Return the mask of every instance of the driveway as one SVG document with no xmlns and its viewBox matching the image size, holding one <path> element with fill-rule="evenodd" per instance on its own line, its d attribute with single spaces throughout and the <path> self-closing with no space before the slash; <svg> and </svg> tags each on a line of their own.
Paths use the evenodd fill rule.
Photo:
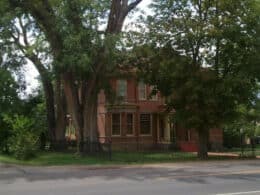
<svg viewBox="0 0 260 195">
<path fill-rule="evenodd" d="M 203 195 L 224 194 L 229 195 L 248 194 L 260 194 L 260 160 L 240 161 L 235 161 L 194 162 L 185 163 L 165 164 L 159 164 L 139 166 L 122 166 L 98 167 L 76 166 L 54 167 L 37 167 L 0 165 L 0 195 L 136 195 L 193 195 Z"/>
</svg>

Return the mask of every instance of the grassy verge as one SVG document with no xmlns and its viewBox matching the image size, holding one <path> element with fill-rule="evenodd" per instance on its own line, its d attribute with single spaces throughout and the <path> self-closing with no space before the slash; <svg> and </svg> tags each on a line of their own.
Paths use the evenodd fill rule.
<svg viewBox="0 0 260 195">
<path fill-rule="evenodd" d="M 37 154 L 35 158 L 28 160 L 18 160 L 11 156 L 5 155 L 0 155 L 0 163 L 13 164 L 23 165 L 42 166 L 77 165 L 122 165 L 137 164 L 160 163 L 185 162 L 183 161 L 194 161 L 198 160 L 196 154 L 180 152 L 157 152 L 159 153 L 154 152 L 150 153 L 146 152 L 144 153 L 130 152 L 124 153 L 126 152 L 113 152 L 111 161 L 109 159 L 108 154 L 102 154 L 95 156 L 90 155 L 81 157 L 72 153 L 43 152 Z M 217 157 L 210 157 L 209 160 L 218 160 L 231 159 L 228 157 L 223 157 L 219 156 Z"/>
<path fill-rule="evenodd" d="M 233 149 L 229 149 L 224 152 L 226 152 L 238 154 L 241 154 L 242 153 L 242 149 L 240 148 L 231 148 Z M 252 155 L 253 151 L 252 153 L 252 148 L 248 147 L 245 147 L 243 151 L 243 152 L 245 155 L 249 154 L 247 155 Z M 259 156 L 260 154 L 260 148 L 259 144 L 256 148 L 255 146 L 254 153 L 255 155 Z"/>
</svg>

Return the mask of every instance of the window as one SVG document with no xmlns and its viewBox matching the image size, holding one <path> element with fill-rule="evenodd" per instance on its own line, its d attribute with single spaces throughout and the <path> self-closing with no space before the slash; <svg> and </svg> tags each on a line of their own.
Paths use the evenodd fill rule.
<svg viewBox="0 0 260 195">
<path fill-rule="evenodd" d="M 151 133 L 151 115 L 149 114 L 140 114 L 140 134 L 145 135 L 150 135 Z"/>
<path fill-rule="evenodd" d="M 156 91 L 156 94 L 155 94 L 151 95 L 151 100 L 155 100 L 154 101 L 158 100 L 158 96 Z M 154 89 L 155 89 L 155 86 L 150 86 L 150 93 L 152 94 Z"/>
<path fill-rule="evenodd" d="M 125 80 L 118 80 L 117 83 L 117 96 L 121 98 L 125 99 L 127 95 L 127 81 Z"/>
<path fill-rule="evenodd" d="M 121 117 L 120 113 L 113 113 L 112 116 L 112 135 L 114 135 L 119 136 L 121 131 Z"/>
<path fill-rule="evenodd" d="M 128 113 L 127 116 L 127 135 L 133 135 L 134 125 L 134 118 L 132 113 Z"/>
<path fill-rule="evenodd" d="M 142 100 L 146 100 L 146 86 L 144 82 L 139 82 L 138 87 L 139 99 Z"/>
</svg>

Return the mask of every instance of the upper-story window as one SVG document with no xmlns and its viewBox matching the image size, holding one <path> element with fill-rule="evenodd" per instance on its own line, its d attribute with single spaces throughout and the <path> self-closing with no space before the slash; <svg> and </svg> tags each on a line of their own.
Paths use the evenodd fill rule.
<svg viewBox="0 0 260 195">
<path fill-rule="evenodd" d="M 117 80 L 117 96 L 124 99 L 127 97 L 127 81 L 125 80 Z"/>
<path fill-rule="evenodd" d="M 146 88 L 146 84 L 143 82 L 139 82 L 138 85 L 138 89 L 139 99 L 142 100 L 146 100 L 147 99 Z"/>
</svg>

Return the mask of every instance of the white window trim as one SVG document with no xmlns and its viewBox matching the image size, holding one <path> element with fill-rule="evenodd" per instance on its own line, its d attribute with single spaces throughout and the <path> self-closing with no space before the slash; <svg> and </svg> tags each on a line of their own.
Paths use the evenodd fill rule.
<svg viewBox="0 0 260 195">
<path fill-rule="evenodd" d="M 111 136 L 114 137 L 120 137 L 121 136 L 122 126 L 121 128 L 122 124 L 122 114 L 120 113 L 115 113 L 117 112 L 111 114 Z M 113 114 L 119 114 L 120 115 L 119 119 L 120 117 L 120 133 L 117 135 L 113 135 Z"/>
<path fill-rule="evenodd" d="M 144 101 L 148 100 L 147 99 L 147 85 L 143 82 L 138 82 L 138 99 Z M 144 85 L 145 91 L 144 89 L 145 95 L 144 96 L 146 97 L 142 98 L 140 96 L 140 83 L 143 83 Z"/>
<path fill-rule="evenodd" d="M 123 79 L 118 79 L 116 82 L 116 93 L 117 97 L 120 97 L 127 98 L 127 80 Z M 120 96 L 119 93 L 119 83 L 121 82 L 125 82 L 125 96 Z"/>
<path fill-rule="evenodd" d="M 140 113 L 139 118 L 139 127 L 141 127 L 141 122 L 140 118 L 141 114 L 149 114 L 150 116 L 150 133 L 148 134 L 141 134 L 141 128 L 139 129 L 140 133 L 140 136 L 144 137 L 148 137 L 152 136 L 152 132 L 153 126 L 152 121 L 153 123 L 153 118 L 151 113 Z"/>
<path fill-rule="evenodd" d="M 132 119 L 133 126 L 132 130 L 132 134 L 127 134 L 126 132 L 126 136 L 134 136 L 135 134 L 135 117 L 134 113 L 129 113 L 131 112 L 127 113 L 126 114 L 126 127 L 128 125 L 127 120 L 127 114 L 132 114 L 133 118 Z"/>
</svg>

